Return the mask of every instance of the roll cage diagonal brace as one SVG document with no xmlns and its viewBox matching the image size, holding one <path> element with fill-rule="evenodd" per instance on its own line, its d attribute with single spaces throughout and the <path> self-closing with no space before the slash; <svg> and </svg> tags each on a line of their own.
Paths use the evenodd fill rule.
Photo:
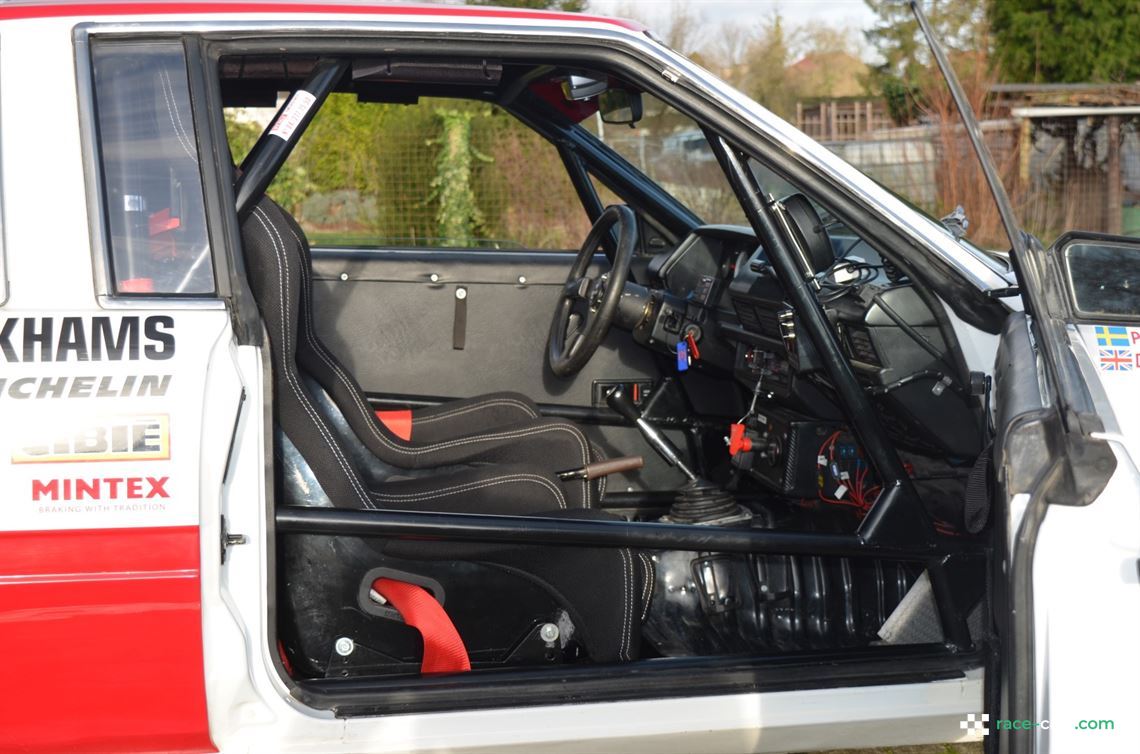
<svg viewBox="0 0 1140 754">
<path fill-rule="evenodd" d="M 938 537 L 912 483 L 885 432 L 868 397 L 862 389 L 810 284 L 814 280 L 797 261 L 778 201 L 762 189 L 754 173 L 747 168 L 746 155 L 728 145 L 720 135 L 705 129 L 705 137 L 743 205 L 747 218 L 765 246 L 767 256 L 816 350 L 822 357 L 824 367 L 871 464 L 882 479 L 883 489 L 858 529 L 858 537 L 870 545 L 880 547 L 903 546 L 939 550 Z M 929 561 L 927 565 L 946 640 L 955 647 L 969 647 L 971 642 L 963 614 L 980 594 L 980 558 L 951 556 Z"/>
<path fill-rule="evenodd" d="M 789 243 L 781 229 L 781 208 L 778 201 L 764 191 L 753 173 L 747 167 L 744 155 L 732 148 L 717 134 L 705 131 L 707 140 L 743 204 L 746 215 L 764 244 L 768 258 L 802 323 L 802 327 L 821 356 L 824 366 L 869 459 L 883 481 L 883 491 L 860 526 L 859 533 L 868 540 L 884 544 L 934 544 L 934 529 L 897 454 L 876 417 L 875 411 L 842 351 L 831 325 Z"/>
<path fill-rule="evenodd" d="M 238 221 L 244 220 L 255 204 L 259 201 L 329 94 L 347 71 L 349 63 L 344 59 L 321 59 L 316 64 L 302 87 L 291 94 L 276 114 L 270 127 L 265 130 L 243 161 L 234 189 Z"/>
</svg>

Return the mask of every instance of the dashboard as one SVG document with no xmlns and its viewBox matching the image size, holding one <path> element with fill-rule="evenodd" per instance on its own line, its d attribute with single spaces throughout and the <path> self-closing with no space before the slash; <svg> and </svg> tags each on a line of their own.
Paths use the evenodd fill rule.
<svg viewBox="0 0 1140 754">
<path fill-rule="evenodd" d="M 834 418 L 840 415 L 824 365 L 803 330 L 752 229 L 737 226 L 709 225 L 696 228 L 674 251 L 651 262 L 648 272 L 660 297 L 640 339 L 647 345 L 672 354 L 683 340 L 699 347 L 701 367 L 731 374 L 751 396 L 754 392 L 761 401 L 808 416 Z M 938 320 L 930 307 L 941 303 L 927 297 L 861 238 L 839 234 L 829 237 L 838 264 L 818 278 L 824 282 L 818 295 L 846 358 L 863 388 L 874 400 L 889 435 L 902 446 L 922 453 L 968 458 L 980 450 L 980 428 L 962 420 L 974 405 L 966 386 L 962 385 Z"/>
</svg>

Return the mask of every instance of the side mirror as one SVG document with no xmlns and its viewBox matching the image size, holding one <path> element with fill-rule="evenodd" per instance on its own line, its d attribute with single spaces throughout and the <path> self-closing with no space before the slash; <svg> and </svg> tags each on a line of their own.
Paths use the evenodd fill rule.
<svg viewBox="0 0 1140 754">
<path fill-rule="evenodd" d="M 603 122 L 613 124 L 636 124 L 641 118 L 643 113 L 641 93 L 615 88 L 606 90 L 599 95 L 599 112 Z"/>
<path fill-rule="evenodd" d="M 1140 240 L 1133 238 L 1081 232 L 1071 232 L 1064 235 L 1055 243 L 1075 314 L 1080 318 L 1135 322 L 1140 320 Z"/>
</svg>

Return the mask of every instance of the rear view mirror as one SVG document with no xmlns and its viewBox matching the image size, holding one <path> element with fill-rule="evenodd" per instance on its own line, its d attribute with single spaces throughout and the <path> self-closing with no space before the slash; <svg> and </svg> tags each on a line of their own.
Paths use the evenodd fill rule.
<svg viewBox="0 0 1140 754">
<path fill-rule="evenodd" d="M 562 83 L 563 96 L 570 101 L 582 101 L 602 94 L 607 90 L 608 82 L 604 79 L 594 79 L 583 75 L 571 74 Z"/>
<path fill-rule="evenodd" d="M 642 117 L 642 102 L 640 93 L 622 89 L 606 89 L 599 96 L 599 112 L 603 122 L 614 124 L 636 124 Z"/>
</svg>

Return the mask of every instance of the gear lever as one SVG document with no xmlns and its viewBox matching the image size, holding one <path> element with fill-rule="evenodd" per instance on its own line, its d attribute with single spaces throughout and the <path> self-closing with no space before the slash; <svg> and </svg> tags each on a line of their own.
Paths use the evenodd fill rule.
<svg viewBox="0 0 1140 754">
<path fill-rule="evenodd" d="M 651 447 L 671 465 L 679 469 L 691 481 L 695 481 L 698 477 L 684 462 L 677 447 L 663 434 L 644 419 L 639 409 L 629 397 L 626 386 L 620 385 L 609 391 L 606 395 L 606 401 L 610 408 L 635 424 Z"/>
</svg>

